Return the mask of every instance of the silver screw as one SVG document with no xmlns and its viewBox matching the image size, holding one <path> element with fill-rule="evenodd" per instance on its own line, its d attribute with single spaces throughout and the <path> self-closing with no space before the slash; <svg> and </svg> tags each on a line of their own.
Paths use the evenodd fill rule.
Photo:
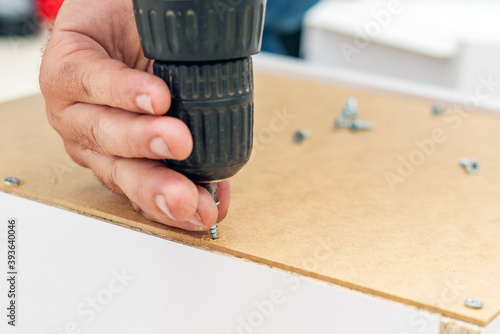
<svg viewBox="0 0 500 334">
<path fill-rule="evenodd" d="M 341 128 L 346 128 L 355 131 L 363 130 L 368 131 L 373 130 L 373 127 L 374 128 L 372 123 L 358 120 L 348 120 L 341 117 L 335 120 L 335 122 L 334 126 L 336 129 Z"/>
<path fill-rule="evenodd" d="M 356 99 L 351 97 L 346 101 L 344 105 L 340 116 L 335 120 L 334 127 L 336 129 L 342 128 L 346 128 L 353 131 L 366 130 L 366 131 L 373 130 L 373 126 L 372 123 L 362 121 L 358 120 L 358 103 Z"/>
<path fill-rule="evenodd" d="M 368 131 L 373 130 L 373 125 L 371 124 L 373 123 L 356 120 L 352 122 L 351 121 L 350 128 L 353 131 L 364 130 Z"/>
<path fill-rule="evenodd" d="M 350 97 L 352 98 L 347 99 L 345 103 L 344 104 L 341 115 L 341 118 L 346 119 L 356 119 L 358 116 L 358 103 L 356 98 Z"/>
<path fill-rule="evenodd" d="M 484 305 L 482 301 L 477 299 L 476 299 L 469 298 L 465 300 L 465 305 L 471 308 L 478 309 L 482 309 Z"/>
<path fill-rule="evenodd" d="M 216 222 L 213 227 L 211 229 L 212 238 L 213 240 L 217 240 L 219 237 L 218 225 Z M 220 201 L 217 201 L 216 204 L 218 207 L 220 203 Z"/>
<path fill-rule="evenodd" d="M 20 179 L 19 179 L 15 177 L 8 177 L 4 179 L 4 184 L 8 186 L 19 186 L 20 184 Z"/>
<path fill-rule="evenodd" d="M 459 158 L 459 164 L 463 167 L 464 167 L 468 174 L 476 174 L 478 171 L 480 167 L 479 161 L 476 159 Z"/>
<path fill-rule="evenodd" d="M 435 115 L 435 116 L 444 114 L 446 112 L 446 108 L 444 106 L 435 104 L 432 108 L 432 114 Z"/>
<path fill-rule="evenodd" d="M 213 240 L 217 240 L 219 237 L 218 224 L 216 223 L 211 229 L 212 238 Z"/>
<path fill-rule="evenodd" d="M 309 130 L 297 130 L 293 135 L 293 141 L 296 143 L 302 143 L 306 138 L 310 137 L 311 133 L 311 131 Z"/>
</svg>

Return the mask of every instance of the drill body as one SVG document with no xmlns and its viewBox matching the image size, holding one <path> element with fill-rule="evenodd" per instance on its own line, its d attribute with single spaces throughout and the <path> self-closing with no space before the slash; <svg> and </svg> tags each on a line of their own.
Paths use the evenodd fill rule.
<svg viewBox="0 0 500 334">
<path fill-rule="evenodd" d="M 253 94 L 254 90 L 252 61 L 251 56 L 259 52 L 261 47 L 266 0 L 228 0 L 226 4 L 221 1 L 197 0 L 134 0 L 134 11 L 142 46 L 146 57 L 154 60 L 154 74 L 162 78 L 170 87 L 172 98 L 172 105 L 168 115 L 179 118 L 187 124 L 193 137 L 193 151 L 189 158 L 183 161 L 166 161 L 168 167 L 185 175 L 196 183 L 205 186 L 216 200 L 216 183 L 234 176 L 249 160 L 253 142 L 253 113 L 254 109 Z"/>
</svg>

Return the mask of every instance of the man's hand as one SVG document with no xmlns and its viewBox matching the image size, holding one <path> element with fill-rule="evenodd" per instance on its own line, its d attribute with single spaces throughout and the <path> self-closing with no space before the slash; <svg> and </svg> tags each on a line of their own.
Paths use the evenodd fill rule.
<svg viewBox="0 0 500 334">
<path fill-rule="evenodd" d="M 171 98 L 169 89 L 164 81 L 151 74 L 152 62 L 143 56 L 133 13 L 132 0 L 66 0 L 57 19 L 43 58 L 40 74 L 40 85 L 46 100 L 48 120 L 62 137 L 68 154 L 80 165 L 92 169 L 99 179 L 112 190 L 128 197 L 135 209 L 150 219 L 167 225 L 195 231 L 208 230 L 215 222 L 224 218 L 227 212 L 230 194 L 228 182 L 219 183 L 219 214 L 213 199 L 206 190 L 198 186 L 182 175 L 166 168 L 160 160 L 167 159 L 184 160 L 191 154 L 193 144 L 189 129 L 182 121 L 164 115 L 170 107 Z"/>
</svg>

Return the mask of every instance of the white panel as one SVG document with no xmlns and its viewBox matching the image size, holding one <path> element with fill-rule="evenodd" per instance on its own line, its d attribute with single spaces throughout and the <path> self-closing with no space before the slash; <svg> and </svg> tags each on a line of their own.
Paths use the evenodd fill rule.
<svg viewBox="0 0 500 334">
<path fill-rule="evenodd" d="M 485 327 L 484 332 L 483 330 L 482 334 L 496 334 L 500 333 L 500 316 L 498 316 L 498 317 Z"/>
<path fill-rule="evenodd" d="M 139 233 L 103 222 L 23 199 L 0 193 L 1 253 L 1 270 L 5 274 L 5 231 L 8 217 L 18 218 L 19 279 L 18 326 L 14 329 L 7 325 L 3 314 L 1 328 L 8 328 L 7 333 L 40 333 L 44 334 L 79 333 L 149 333 L 215 333 L 219 334 L 250 333 L 309 333 L 438 334 L 439 317 L 418 311 L 400 304 L 388 302 L 324 283 L 289 275 L 266 267 L 211 253 Z M 1 304 L 6 305 L 6 282 L 2 278 L 0 286 Z"/>
</svg>

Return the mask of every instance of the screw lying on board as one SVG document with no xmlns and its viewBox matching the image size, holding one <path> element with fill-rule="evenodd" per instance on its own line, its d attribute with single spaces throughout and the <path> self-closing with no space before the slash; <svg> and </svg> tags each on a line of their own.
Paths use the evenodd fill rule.
<svg viewBox="0 0 500 334">
<path fill-rule="evenodd" d="M 19 181 L 21 180 L 15 177 L 8 177 L 4 179 L 4 184 L 7 186 L 19 186 L 21 182 Z"/>
<path fill-rule="evenodd" d="M 468 174 L 473 174 L 477 173 L 480 167 L 479 161 L 476 159 L 472 159 L 463 158 L 459 159 L 459 164 L 463 167 L 464 167 Z"/>
<path fill-rule="evenodd" d="M 358 120 L 348 120 L 341 118 L 337 118 L 335 121 L 334 126 L 336 129 L 341 128 L 345 128 L 349 129 L 353 131 L 363 130 L 368 131 L 373 130 L 373 127 L 374 128 L 372 123 Z"/>
<path fill-rule="evenodd" d="M 368 131 L 373 130 L 373 125 L 371 124 L 373 123 L 356 120 L 351 123 L 350 128 L 353 131 L 363 130 L 367 130 Z"/>
<path fill-rule="evenodd" d="M 341 114 L 341 118 L 346 119 L 356 119 L 358 116 L 358 104 L 357 99 L 351 97 L 345 101 Z"/>
<path fill-rule="evenodd" d="M 311 133 L 311 131 L 307 130 L 297 130 L 293 135 L 293 141 L 296 143 L 302 143 L 306 138 L 310 137 Z"/>
<path fill-rule="evenodd" d="M 213 227 L 211 229 L 212 238 L 213 240 L 217 240 L 219 237 L 218 225 L 216 222 Z M 218 207 L 220 203 L 220 201 L 217 201 L 216 204 Z"/>
<path fill-rule="evenodd" d="M 482 301 L 477 299 L 475 299 L 469 298 L 465 300 L 465 305 L 471 308 L 478 309 L 484 308 L 483 307 L 484 305 Z"/>
<path fill-rule="evenodd" d="M 358 120 L 358 104 L 356 98 L 349 98 L 344 104 L 341 114 L 334 122 L 334 128 L 337 129 L 341 128 L 345 128 L 349 129 L 353 131 L 364 130 L 373 130 L 373 126 L 372 123 L 362 121 Z"/>
<path fill-rule="evenodd" d="M 432 108 L 432 114 L 436 116 L 439 115 L 445 114 L 446 110 L 446 108 L 445 107 L 441 105 L 435 104 Z"/>
</svg>

